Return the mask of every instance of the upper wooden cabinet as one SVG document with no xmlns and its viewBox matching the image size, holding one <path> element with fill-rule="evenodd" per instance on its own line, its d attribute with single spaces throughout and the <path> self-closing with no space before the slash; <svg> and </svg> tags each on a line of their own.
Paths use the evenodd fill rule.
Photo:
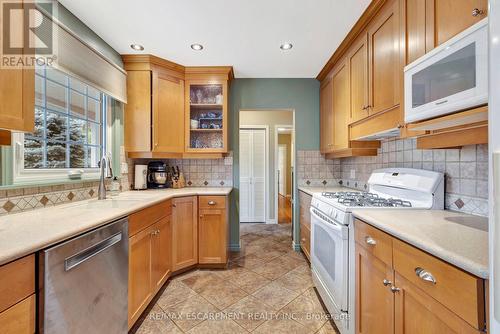
<svg viewBox="0 0 500 334">
<path fill-rule="evenodd" d="M 400 82 L 402 75 L 402 67 L 400 63 L 400 23 L 399 0 L 390 0 L 386 4 L 373 20 L 368 27 L 369 73 L 369 103 L 368 108 L 370 116 L 399 106 L 401 93 Z"/>
<path fill-rule="evenodd" d="M 488 4 L 488 0 L 401 0 L 404 7 L 404 27 L 406 31 L 405 37 L 406 53 L 406 64 L 410 63 L 479 21 L 487 16 Z"/>
<path fill-rule="evenodd" d="M 228 149 L 228 103 L 229 81 L 233 78 L 232 67 L 221 67 L 211 68 L 209 71 L 205 68 L 195 68 L 186 68 L 186 89 L 185 108 L 186 112 L 185 121 L 185 129 L 186 152 L 195 153 L 201 153 L 205 152 L 214 153 L 226 153 Z"/>
<path fill-rule="evenodd" d="M 180 153 L 184 151 L 184 100 L 184 67 L 153 56 L 134 56 L 124 55 L 123 59 L 127 75 L 127 94 L 128 102 L 125 106 L 124 124 L 125 132 L 125 151 L 130 152 Z"/>
<path fill-rule="evenodd" d="M 169 158 L 198 157 L 202 154 L 222 154 L 228 152 L 228 92 L 229 82 L 233 77 L 232 67 L 185 67 L 151 55 L 123 55 L 123 61 L 128 74 L 127 85 L 128 103 L 125 107 L 125 149 L 130 157 L 141 158 Z"/>
<path fill-rule="evenodd" d="M 347 58 L 349 73 L 350 110 L 350 118 L 351 122 L 355 122 L 368 117 L 368 39 L 366 33 L 362 33 L 357 40 L 348 51 Z"/>
<path fill-rule="evenodd" d="M 33 69 L 14 69 L 10 70 L 2 69 L 0 71 L 0 129 L 15 130 L 13 131 L 34 132 L 35 104 L 35 73 Z"/>
<path fill-rule="evenodd" d="M 324 154 L 333 151 L 333 82 L 331 77 L 327 77 L 321 84 L 320 91 L 320 150 L 322 154 Z"/>
<path fill-rule="evenodd" d="M 339 150 L 349 148 L 349 141 L 348 126 L 350 118 L 349 76 L 348 69 L 346 60 L 344 58 L 333 71 L 332 81 L 333 91 L 333 150 Z"/>
</svg>

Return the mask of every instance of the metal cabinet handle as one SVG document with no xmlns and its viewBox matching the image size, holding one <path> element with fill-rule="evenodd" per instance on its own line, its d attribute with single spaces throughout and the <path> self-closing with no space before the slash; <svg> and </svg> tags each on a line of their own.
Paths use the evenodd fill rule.
<svg viewBox="0 0 500 334">
<path fill-rule="evenodd" d="M 404 128 L 404 125 L 400 124 L 398 124 L 397 127 L 399 129 Z"/>
<path fill-rule="evenodd" d="M 395 293 L 401 291 L 401 289 L 395 286 L 391 286 L 391 292 Z"/>
<path fill-rule="evenodd" d="M 368 245 L 376 245 L 377 243 L 375 239 L 374 240 L 371 236 L 367 236 L 366 235 L 365 240 Z"/>
<path fill-rule="evenodd" d="M 484 10 L 476 8 L 475 7 L 472 11 L 472 16 L 475 17 L 483 15 L 485 13 Z"/>
<path fill-rule="evenodd" d="M 216 202 L 214 201 L 210 201 L 209 200 L 208 205 L 212 206 L 216 205 Z"/>
<path fill-rule="evenodd" d="M 90 259 L 116 244 L 122 240 L 122 231 L 108 238 L 72 256 L 65 259 L 64 263 L 65 271 L 69 271 L 74 268 Z"/>
<path fill-rule="evenodd" d="M 386 286 L 388 286 L 392 284 L 392 281 L 385 279 L 383 281 L 383 285 Z"/>
<path fill-rule="evenodd" d="M 205 216 L 201 215 L 200 214 L 200 218 L 203 218 Z"/>
<path fill-rule="evenodd" d="M 434 276 L 429 272 L 420 267 L 416 267 L 418 268 L 415 268 L 415 272 L 418 277 L 424 281 L 433 283 L 434 284 L 438 283 L 437 282 Z"/>
<path fill-rule="evenodd" d="M 175 204 L 173 204 L 172 207 L 175 208 L 178 206 Z"/>
</svg>

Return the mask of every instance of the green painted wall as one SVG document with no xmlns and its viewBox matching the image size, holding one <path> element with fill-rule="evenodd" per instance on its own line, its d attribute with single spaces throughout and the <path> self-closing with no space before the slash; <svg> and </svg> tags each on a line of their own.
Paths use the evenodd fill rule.
<svg viewBox="0 0 500 334">
<path fill-rule="evenodd" d="M 291 109 L 295 110 L 296 150 L 319 150 L 319 82 L 315 79 L 236 79 L 231 83 L 230 92 L 230 118 L 231 128 L 229 142 L 234 154 L 233 176 L 234 190 L 231 199 L 231 248 L 239 246 L 239 124 L 239 110 L 269 109 Z M 298 206 L 294 208 L 294 226 L 298 226 Z M 294 228 L 294 240 L 299 240 L 298 228 Z M 298 196 L 296 181 L 294 187 L 294 198 Z"/>
</svg>

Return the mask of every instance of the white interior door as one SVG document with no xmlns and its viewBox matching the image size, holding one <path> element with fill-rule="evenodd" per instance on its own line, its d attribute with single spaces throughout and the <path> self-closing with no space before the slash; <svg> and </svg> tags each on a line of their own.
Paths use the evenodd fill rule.
<svg viewBox="0 0 500 334">
<path fill-rule="evenodd" d="M 265 192 L 266 182 L 266 129 L 240 129 L 240 222 L 265 222 L 266 200 Z"/>
<path fill-rule="evenodd" d="M 282 196 L 286 196 L 286 177 L 288 172 L 286 167 L 287 155 L 287 149 L 286 145 L 279 145 L 278 150 L 278 159 L 279 181 L 279 192 Z"/>
</svg>

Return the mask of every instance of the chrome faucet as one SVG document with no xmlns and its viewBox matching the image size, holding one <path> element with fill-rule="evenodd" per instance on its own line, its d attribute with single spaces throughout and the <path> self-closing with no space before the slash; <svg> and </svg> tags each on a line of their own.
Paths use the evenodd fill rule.
<svg viewBox="0 0 500 334">
<path fill-rule="evenodd" d="M 101 159 L 99 163 L 100 171 L 100 182 L 98 190 L 98 200 L 105 200 L 106 198 L 106 193 L 105 178 L 112 178 L 113 174 L 111 166 L 111 159 L 107 153 L 105 153 Z"/>
</svg>

